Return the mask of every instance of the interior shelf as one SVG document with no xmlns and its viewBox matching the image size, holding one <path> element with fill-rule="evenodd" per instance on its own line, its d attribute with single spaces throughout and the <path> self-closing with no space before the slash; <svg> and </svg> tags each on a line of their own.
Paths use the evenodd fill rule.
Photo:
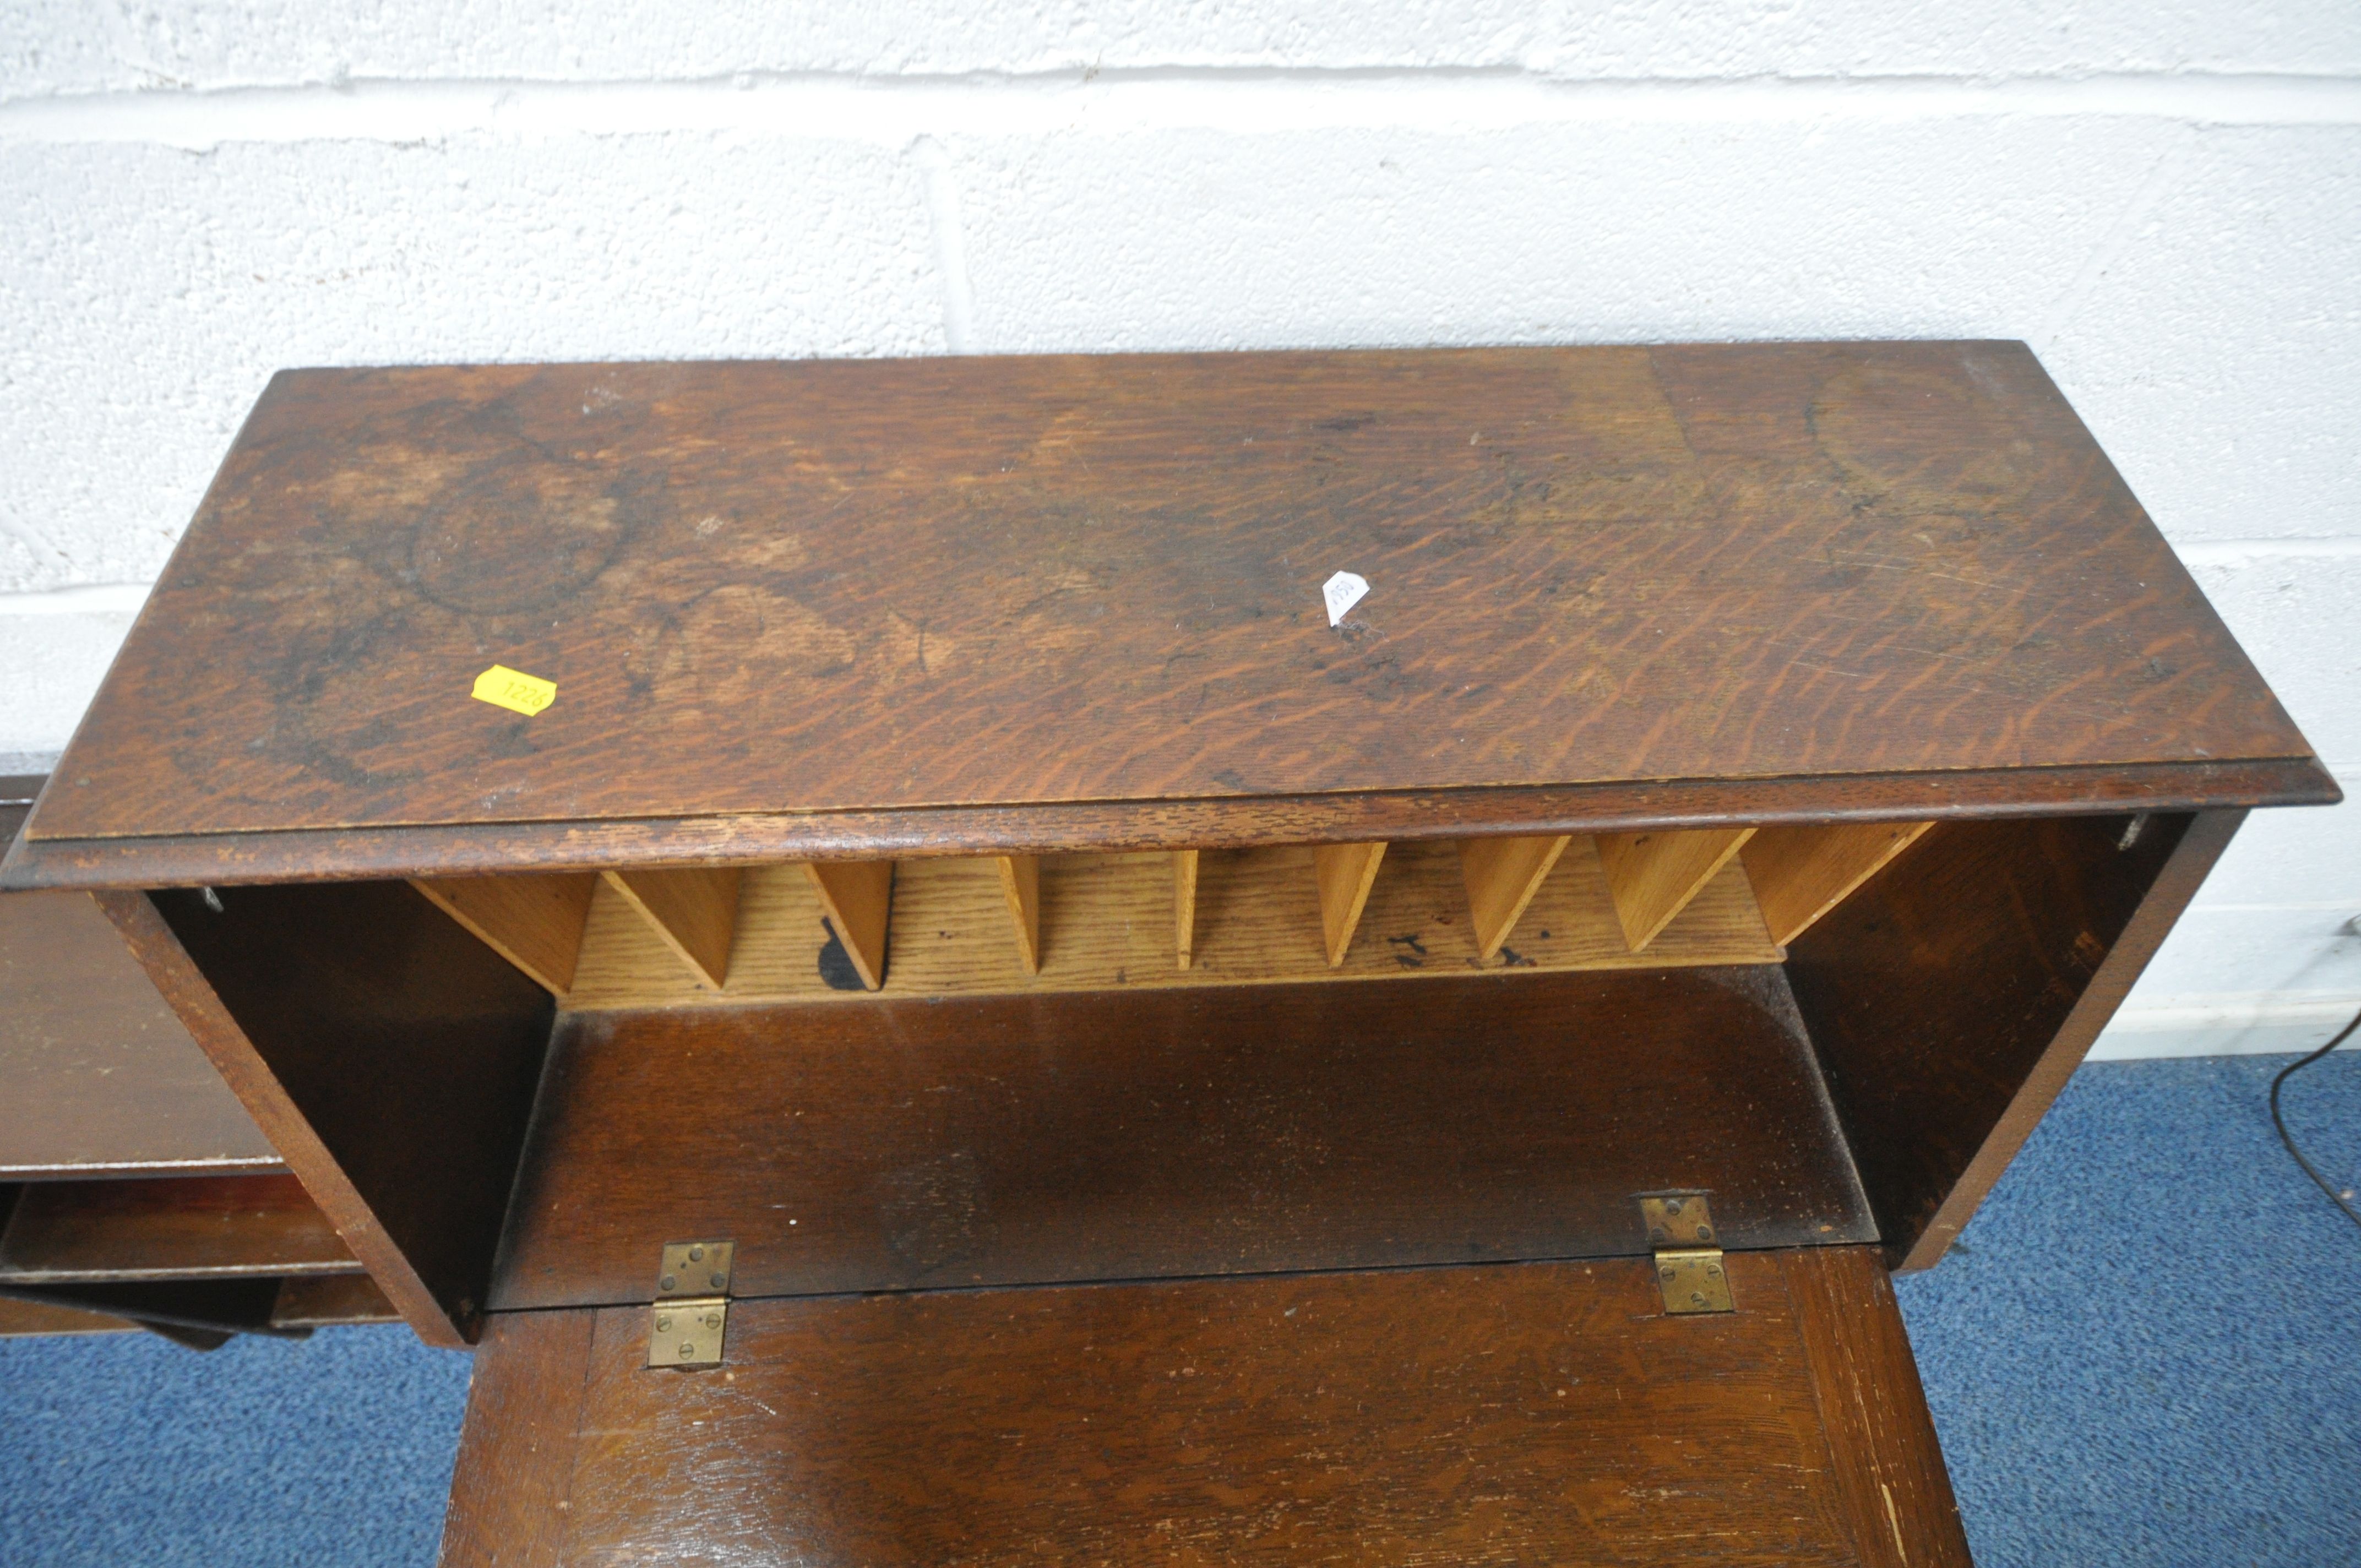
<svg viewBox="0 0 2361 1568">
<path fill-rule="evenodd" d="M 1212 985 L 1278 980 L 1357 979 L 1510 968 L 1558 970 L 1778 962 L 1782 950 L 1771 940 L 1741 866 L 1727 866 L 1643 952 L 1631 953 L 1620 931 L 1596 853 L 1581 843 L 1562 857 L 1505 946 L 1488 960 L 1480 955 L 1451 844 L 1395 844 L 1367 894 L 1356 939 L 1335 966 L 1328 963 L 1311 847 L 1202 853 L 1195 894 L 1196 935 L 1189 968 L 1176 962 L 1171 857 L 1162 853 L 1047 857 L 1039 869 L 1039 971 L 1028 974 L 993 858 L 904 861 L 895 868 L 884 990 L 919 995 Z M 725 983 L 716 988 L 681 961 L 623 897 L 603 883 L 593 895 L 567 1006 L 590 1009 L 859 996 L 864 989 L 850 963 L 833 960 L 819 894 L 799 866 L 749 871 L 740 895 L 737 939 Z"/>
<path fill-rule="evenodd" d="M 0 1283 L 30 1286 L 265 1277 L 359 1275 L 363 1269 L 295 1179 L 285 1175 L 29 1182 L 20 1190 L 0 1239 Z"/>
</svg>

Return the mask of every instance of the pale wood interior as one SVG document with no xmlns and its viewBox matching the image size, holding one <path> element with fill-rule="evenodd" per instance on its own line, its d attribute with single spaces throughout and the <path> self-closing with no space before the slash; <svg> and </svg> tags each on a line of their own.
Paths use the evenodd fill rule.
<svg viewBox="0 0 2361 1568">
<path fill-rule="evenodd" d="M 1741 828 L 1598 835 L 1595 843 L 1605 871 L 1620 927 L 1631 951 L 1643 951 L 1680 912 L 1735 857 L 1754 829 Z"/>
<path fill-rule="evenodd" d="M 1499 837 L 1464 840 L 1458 844 L 1461 871 L 1481 958 L 1488 960 L 1497 955 L 1572 839 L 1563 836 Z"/>
<path fill-rule="evenodd" d="M 1174 962 L 1172 862 L 1169 853 L 1044 857 L 1040 867 L 1041 970 L 1028 975 L 1009 936 L 1005 892 L 991 859 L 928 859 L 901 862 L 895 889 L 887 994 L 923 995 L 1218 984 L 1285 980 L 1400 976 L 1483 969 L 1558 970 L 1777 962 L 1783 955 L 1765 931 L 1741 867 L 1727 867 L 1642 955 L 1625 947 L 1595 851 L 1576 839 L 1535 894 L 1515 932 L 1492 960 L 1479 957 L 1454 845 L 1395 844 L 1367 895 L 1356 940 L 1340 965 L 1330 966 L 1310 848 L 1201 852 L 1196 883 L 1196 942 L 1188 970 Z M 603 894 L 593 903 L 576 984 L 566 1002 L 577 1009 L 859 998 L 861 992 L 831 989 L 820 973 L 821 905 L 796 867 L 749 872 L 729 983 L 719 989 L 699 983 L 618 899 Z"/>
<path fill-rule="evenodd" d="M 1914 840 L 1928 824 L 1901 823 L 1654 835 L 1499 837 L 1471 840 L 1082 855 L 945 858 L 561 877 L 462 879 L 420 887 L 574 1008 L 612 1008 L 841 999 L 874 992 L 937 995 L 1399 976 L 1500 967 L 1552 970 L 1779 962 L 1789 941 Z"/>
<path fill-rule="evenodd" d="M 1927 822 L 1877 823 L 1773 828 L 1759 830 L 1742 846 L 1741 854 L 1773 938 L 1784 945 L 1801 934 L 1933 825 Z"/>
<path fill-rule="evenodd" d="M 412 880 L 414 888 L 536 982 L 562 996 L 573 983 L 591 896 L 601 883 L 597 873 L 538 873 L 522 875 Z"/>
<path fill-rule="evenodd" d="M 1344 963 L 1388 847 L 1384 842 L 1317 845 L 1312 851 L 1327 962 L 1333 969 Z"/>
<path fill-rule="evenodd" d="M 1171 851 L 1177 967 L 1183 971 L 1191 968 L 1195 939 L 1197 886 L 1201 851 L 1196 850 Z"/>
<path fill-rule="evenodd" d="M 703 981 L 717 986 L 724 984 L 733 943 L 742 871 L 736 867 L 610 871 L 604 873 L 608 885 L 636 907 L 656 933 Z"/>
<path fill-rule="evenodd" d="M 1016 856 L 995 858 L 1005 899 L 1015 925 L 1020 962 L 1027 974 L 1039 972 L 1040 962 L 1039 856 Z"/>
<path fill-rule="evenodd" d="M 895 873 L 893 861 L 806 862 L 802 869 L 817 894 L 821 909 L 866 990 L 881 990 L 888 961 L 888 938 Z"/>
</svg>

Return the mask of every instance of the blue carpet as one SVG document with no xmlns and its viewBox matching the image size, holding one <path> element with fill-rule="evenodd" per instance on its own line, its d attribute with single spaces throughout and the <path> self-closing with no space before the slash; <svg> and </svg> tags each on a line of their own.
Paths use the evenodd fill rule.
<svg viewBox="0 0 2361 1568">
<path fill-rule="evenodd" d="M 2361 1234 L 2297 1172 L 2275 1142 L 2263 1104 L 2268 1078 L 2286 1058 L 2099 1064 L 2083 1069 L 1943 1266 L 1900 1284 L 1903 1305 L 1981 1568 L 2163 1568 L 2361 1563 Z M 401 1330 L 341 1330 L 296 1344 L 248 1341 L 201 1356 L 141 1335 L 0 1343 L 0 1560 L 11 1565 L 431 1564 L 466 1392 L 467 1359 L 419 1346 Z M 2361 1176 L 2361 1053 L 2341 1053 L 2298 1077 L 2288 1094 L 2290 1121 L 2316 1161 L 2343 1180 Z"/>
<path fill-rule="evenodd" d="M 1896 1284 L 1977 1562 L 1983 1568 L 2361 1563 L 2361 1229 L 2336 1211 L 2279 1147 L 2265 1105 L 2268 1080 L 2290 1057 L 2089 1064 L 2080 1071 L 1943 1266 Z M 2290 1128 L 2314 1163 L 2341 1186 L 2361 1179 L 2361 1052 L 2346 1049 L 2296 1075 L 2282 1098 Z"/>
<path fill-rule="evenodd" d="M 466 1395 L 469 1359 L 421 1346 L 405 1329 L 324 1329 L 304 1343 L 245 1338 L 202 1355 L 145 1333 L 0 1341 L 0 1563 L 18 1565 L 151 1565 L 156 1568 L 243 1568 L 247 1565 L 423 1565 L 434 1561 Z"/>
</svg>

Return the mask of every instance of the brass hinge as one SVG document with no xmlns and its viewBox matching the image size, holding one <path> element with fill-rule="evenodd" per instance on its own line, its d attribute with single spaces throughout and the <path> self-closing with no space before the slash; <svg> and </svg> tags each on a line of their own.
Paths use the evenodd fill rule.
<svg viewBox="0 0 2361 1568">
<path fill-rule="evenodd" d="M 646 1366 L 708 1366 L 721 1364 L 734 1240 L 669 1243 L 663 1246 L 653 1308 Z"/>
<path fill-rule="evenodd" d="M 1681 1194 L 1641 1199 L 1641 1206 L 1653 1255 L 1657 1281 L 1666 1314 L 1727 1313 L 1735 1310 L 1724 1262 L 1705 1194 Z"/>
</svg>

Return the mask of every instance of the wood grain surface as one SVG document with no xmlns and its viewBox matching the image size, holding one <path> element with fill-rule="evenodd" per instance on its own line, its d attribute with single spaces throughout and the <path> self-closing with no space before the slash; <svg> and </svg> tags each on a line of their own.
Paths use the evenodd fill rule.
<svg viewBox="0 0 2361 1568">
<path fill-rule="evenodd" d="M 1665 1317 L 1645 1260 L 732 1304 L 724 1366 L 695 1374 L 645 1368 L 645 1309 L 503 1315 L 480 1350 L 442 1561 L 445 1568 L 658 1562 L 845 1565 L 1235 1563 L 1423 1565 L 1585 1563 L 1967 1568 L 1966 1548 L 1890 1295 L 1868 1248 L 1827 1248 L 1814 1255 L 1732 1254 L 1736 1314 Z"/>
<path fill-rule="evenodd" d="M 256 407 L 31 820 L 35 839 L 1409 790 L 2304 757 L 2309 749 L 2028 350 L 2012 343 L 1848 344 L 307 370 L 277 377 Z M 529 719 L 467 695 L 493 661 L 556 683 L 555 703 Z M 1341 628 L 1327 626 L 1317 585 L 1343 566 L 1374 586 Z"/>
<path fill-rule="evenodd" d="M 274 1171 L 282 1168 L 278 1155 L 148 978 L 116 931 L 87 894 L 67 892 L 0 895 L 0 1178 Z"/>
<path fill-rule="evenodd" d="M 1331 969 L 1340 967 L 1345 959 L 1388 847 L 1384 842 L 1312 846 L 1311 851 L 1326 958 Z"/>
<path fill-rule="evenodd" d="M 1729 1245 L 1777 1246 L 1872 1239 L 1840 1136 L 1775 967 L 1632 973 L 1506 974 L 1178 990 L 563 1015 L 524 1157 L 491 1299 L 496 1310 L 643 1300 L 661 1245 L 688 1236 L 735 1238 L 734 1293 L 765 1295 L 1625 1254 L 1646 1249 L 1637 1193 L 1707 1190 Z"/>
<path fill-rule="evenodd" d="M 140 1325 L 127 1319 L 51 1305 L 44 1302 L 0 1298 L 0 1337 L 72 1335 L 138 1332 Z"/>
<path fill-rule="evenodd" d="M 579 873 L 528 873 L 511 876 L 414 880 L 412 884 L 423 896 L 532 979 L 554 993 L 562 994 L 572 985 L 589 904 L 601 878 Z"/>
<path fill-rule="evenodd" d="M 446 1513 L 441 1563 L 495 1568 L 544 1568 L 560 1562 L 570 1522 L 572 1479 L 588 1396 L 588 1362 L 597 1314 L 587 1312 L 498 1315 L 489 1321 L 472 1368 L 467 1406 Z M 678 1555 L 694 1562 L 695 1548 Z"/>
<path fill-rule="evenodd" d="M 1864 1562 L 1883 1568 L 1970 1568 L 1963 1527 L 1890 1277 L 1868 1249 L 1819 1248 L 1775 1254 L 1809 1354 L 1821 1416 L 1828 1427 L 1839 1493 Z"/>
<path fill-rule="evenodd" d="M 1027 974 L 1039 972 L 1041 942 L 1039 887 L 1040 858 L 1035 856 L 994 858 L 1015 931 L 1020 962 Z"/>
<path fill-rule="evenodd" d="M 807 881 L 815 893 L 833 938 L 849 967 L 865 989 L 875 992 L 883 987 L 888 969 L 888 948 L 895 868 L 891 861 L 842 863 L 806 863 L 802 868 Z"/>
<path fill-rule="evenodd" d="M 0 1277 L 0 1298 L 124 1319 L 190 1348 L 213 1351 L 242 1333 L 302 1339 L 313 1332 L 306 1326 L 276 1324 L 271 1317 L 283 1285 L 271 1277 L 233 1277 L 41 1285 L 24 1285 Z"/>
<path fill-rule="evenodd" d="M 1754 829 L 1743 828 L 1599 835 L 1594 841 L 1627 943 L 1634 952 L 1644 949 L 1735 856 Z"/>
<path fill-rule="evenodd" d="M 2155 848 L 2170 850 L 2127 921 L 2116 931 L 2074 1004 L 2021 1080 L 1908 1251 L 1899 1251 L 1898 1237 L 1888 1238 L 1899 1269 L 1931 1267 L 1966 1225 L 2097 1040 L 2231 841 L 2246 814 L 2239 811 L 2212 811 L 2180 821 L 2150 819 L 2148 826 L 2158 830 Z M 2108 912 L 2103 903 L 2095 905 L 2102 919 Z"/>
<path fill-rule="evenodd" d="M 0 1237 L 0 1278 L 27 1285 L 211 1277 L 356 1274 L 362 1268 L 294 1178 L 281 1175 L 94 1180 L 51 1180 L 27 1184 Z"/>
<path fill-rule="evenodd" d="M 1196 941 L 1196 910 L 1202 851 L 1195 850 L 1170 851 L 1173 888 L 1173 910 L 1177 967 L 1183 971 L 1191 968 Z"/>
</svg>

